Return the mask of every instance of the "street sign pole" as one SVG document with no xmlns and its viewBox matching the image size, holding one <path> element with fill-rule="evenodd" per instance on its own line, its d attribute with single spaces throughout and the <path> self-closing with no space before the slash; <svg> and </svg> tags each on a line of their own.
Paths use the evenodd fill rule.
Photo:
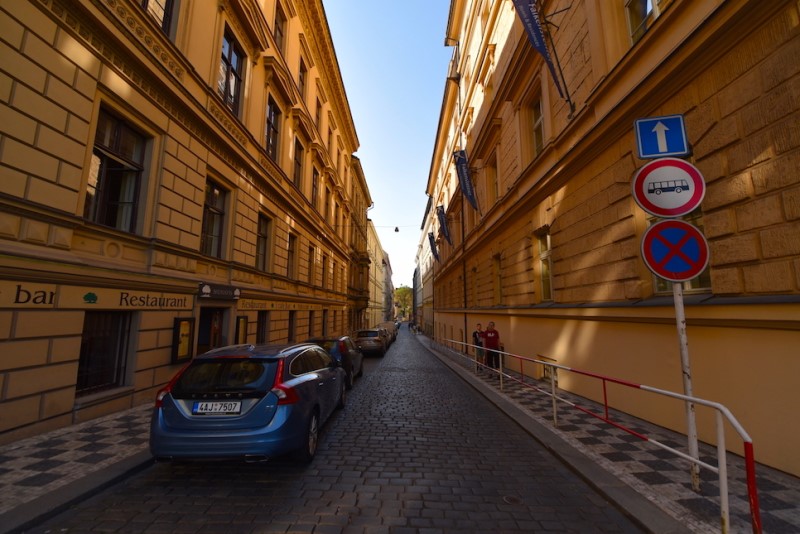
<svg viewBox="0 0 800 534">
<path fill-rule="evenodd" d="M 700 231 L 689 224 L 672 219 L 690 213 L 699 206 L 705 194 L 705 183 L 701 172 L 688 162 L 674 158 L 660 158 L 653 160 L 639 169 L 635 174 L 632 183 L 632 192 L 635 200 L 641 208 L 652 215 L 671 219 L 657 223 L 644 233 L 642 244 L 642 254 L 646 264 L 656 275 L 672 282 L 682 370 L 684 393 L 687 397 L 693 397 L 682 283 L 699 275 L 705 269 L 708 259 L 708 244 Z M 688 454 L 696 461 L 691 463 L 690 473 L 693 491 L 700 491 L 699 463 L 699 452 L 694 403 L 687 400 L 685 404 L 687 423 Z M 666 148 L 664 124 L 660 120 L 650 131 L 655 133 L 656 149 L 646 143 L 646 135 L 638 134 L 640 157 L 649 152 L 651 157 Z M 648 121 L 637 121 L 637 132 L 648 131 L 639 127 Z"/>
<path fill-rule="evenodd" d="M 673 293 L 679 342 L 683 381 L 684 393 L 687 397 L 693 397 L 691 371 L 688 348 L 688 340 L 684 307 L 682 282 L 673 282 Z M 694 402 L 686 401 L 687 434 L 689 455 L 695 460 L 699 460 L 699 452 Z M 691 477 L 692 489 L 697 492 L 700 488 L 699 464 L 691 462 Z"/>
</svg>

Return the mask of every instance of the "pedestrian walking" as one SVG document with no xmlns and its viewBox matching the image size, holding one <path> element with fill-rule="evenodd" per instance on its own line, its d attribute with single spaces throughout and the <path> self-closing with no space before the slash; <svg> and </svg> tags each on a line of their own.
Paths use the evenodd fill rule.
<svg viewBox="0 0 800 534">
<path fill-rule="evenodd" d="M 485 365 L 485 358 L 483 346 L 484 341 L 483 340 L 484 331 L 482 330 L 482 326 L 479 322 L 476 326 L 476 330 L 472 334 L 473 345 L 475 346 L 475 354 L 477 363 L 482 366 Z"/>
<path fill-rule="evenodd" d="M 493 369 L 499 369 L 500 363 L 498 350 L 500 349 L 500 334 L 495 328 L 495 323 L 490 321 L 487 325 L 487 329 L 483 333 L 483 346 L 486 352 L 487 365 Z"/>
</svg>

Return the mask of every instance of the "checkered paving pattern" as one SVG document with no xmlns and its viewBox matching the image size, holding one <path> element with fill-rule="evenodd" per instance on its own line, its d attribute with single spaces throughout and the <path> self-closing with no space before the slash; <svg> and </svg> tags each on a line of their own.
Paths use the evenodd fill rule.
<svg viewBox="0 0 800 534">
<path fill-rule="evenodd" d="M 503 382 L 503 394 L 523 408 L 535 419 L 549 428 L 574 447 L 686 526 L 689 532 L 704 533 L 720 531 L 720 495 L 718 474 L 707 469 L 700 469 L 701 486 L 699 494 L 691 488 L 690 463 L 676 455 L 564 403 L 559 403 L 557 429 L 552 424 L 552 397 L 536 388 L 545 389 L 550 386 L 527 378 L 524 384 L 518 374 L 506 370 L 507 376 Z M 758 464 L 756 472 L 762 526 L 765 533 L 794 534 L 800 532 L 800 479 Z M 752 532 L 744 460 L 736 455 L 727 454 L 730 532 Z M 687 437 L 620 412 L 609 410 L 609 419 L 622 426 L 687 455 Z M 558 396 L 598 415 L 603 415 L 603 406 L 586 399 L 559 390 Z M 436 347 L 438 352 L 446 355 L 469 371 L 474 373 L 474 363 L 461 353 Z M 712 466 L 717 466 L 716 447 L 700 443 L 700 460 Z M 500 384 L 498 371 L 482 369 L 475 376 L 499 390 Z"/>
<path fill-rule="evenodd" d="M 716 473 L 701 469 L 701 493 L 692 492 L 687 461 L 582 412 L 560 403 L 557 429 L 552 426 L 552 402 L 550 397 L 531 388 L 529 379 L 526 385 L 510 379 L 504 381 L 503 394 L 564 440 L 687 526 L 687 531 L 701 533 L 720 532 L 719 486 Z M 0 515 L 92 473 L 147 450 L 151 408 L 149 404 L 0 447 Z M 800 479 L 759 465 L 756 470 L 763 532 L 771 534 L 800 533 Z M 749 506 L 743 460 L 728 454 L 728 470 L 731 532 L 750 532 Z M 620 413 L 610 412 L 611 420 L 678 450 L 686 451 L 686 437 Z M 601 406 L 561 391 L 561 396 L 596 413 L 601 413 Z M 441 354 L 446 354 L 470 372 L 474 372 L 471 362 L 459 353 L 437 350 Z M 716 466 L 716 449 L 701 444 L 701 460 Z M 499 390 L 500 382 L 496 373 L 486 371 L 475 376 Z M 430 343 L 426 337 L 417 336 L 427 347 Z"/>
<path fill-rule="evenodd" d="M 148 448 L 150 405 L 144 405 L 121 413 L 113 414 L 34 437 L 22 440 L 0 447 L 0 515 L 87 475 L 100 470 Z"/>
</svg>

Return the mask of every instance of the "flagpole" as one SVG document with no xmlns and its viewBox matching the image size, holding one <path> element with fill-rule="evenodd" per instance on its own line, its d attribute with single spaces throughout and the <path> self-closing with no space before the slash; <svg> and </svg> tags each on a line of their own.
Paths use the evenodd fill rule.
<svg viewBox="0 0 800 534">
<path fill-rule="evenodd" d="M 548 27 L 549 22 L 545 19 L 545 25 L 544 29 L 547 37 L 550 43 L 550 47 L 555 60 L 564 90 L 565 94 L 565 99 L 569 106 L 570 111 L 568 115 L 568 119 L 572 119 L 575 111 L 575 105 L 571 99 L 570 95 L 563 72 L 558 55 L 555 48 L 554 42 Z"/>
</svg>

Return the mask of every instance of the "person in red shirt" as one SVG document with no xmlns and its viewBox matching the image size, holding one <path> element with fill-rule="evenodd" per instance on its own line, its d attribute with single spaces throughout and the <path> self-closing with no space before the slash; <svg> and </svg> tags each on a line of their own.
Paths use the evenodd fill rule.
<svg viewBox="0 0 800 534">
<path fill-rule="evenodd" d="M 487 364 L 490 368 L 499 369 L 499 353 L 497 352 L 500 348 L 500 334 L 495 328 L 494 322 L 489 322 L 486 329 L 483 333 L 483 343 L 486 353 Z"/>
</svg>

